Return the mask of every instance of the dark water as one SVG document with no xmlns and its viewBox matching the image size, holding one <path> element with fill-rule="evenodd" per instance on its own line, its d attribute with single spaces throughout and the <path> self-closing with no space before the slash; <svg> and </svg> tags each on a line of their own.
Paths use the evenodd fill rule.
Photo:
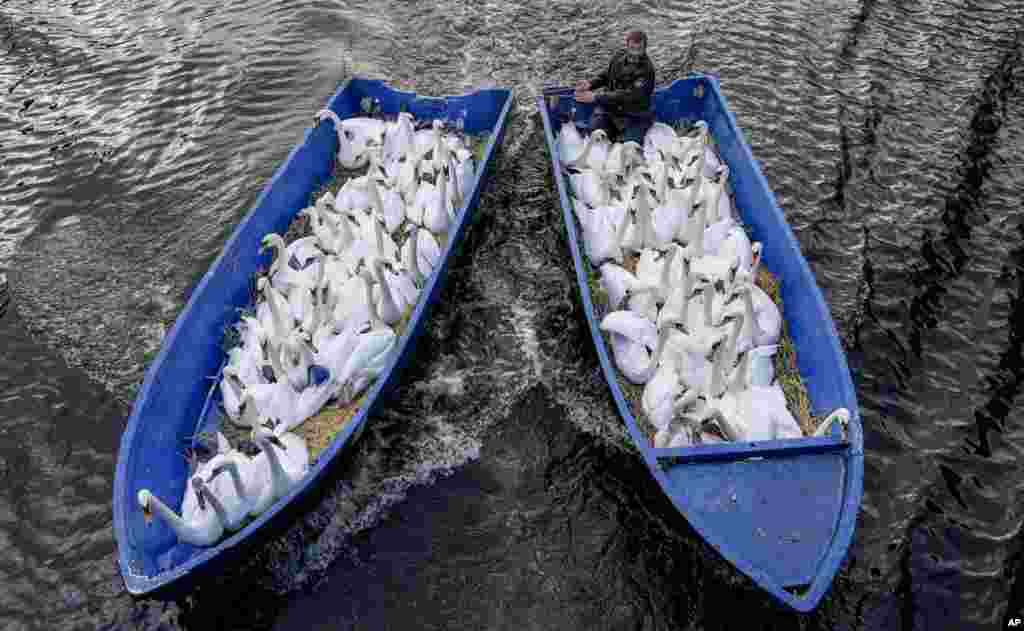
<svg viewBox="0 0 1024 631">
<path fill-rule="evenodd" d="M 0 273 L 0 400 L 0 627 L 7 629 L 310 629 L 996 629 L 1024 613 L 1024 565 L 1021 384 L 1024 379 L 1024 94 L 1024 6 L 1017 2 L 950 0 L 692 3 L 672 2 L 338 2 L 5 0 L 0 9 Z M 539 84 L 565 82 L 595 73 L 630 27 L 647 29 L 661 84 L 695 69 L 721 74 L 722 86 L 829 302 L 853 369 L 865 427 L 864 503 L 849 558 L 819 609 L 804 617 L 785 611 L 713 555 L 665 500 L 638 458 L 621 449 L 625 439 L 571 293 L 573 278 L 533 97 Z M 116 453 L 134 382 L 213 257 L 322 105 L 352 72 L 389 78 L 430 95 L 496 85 L 513 87 L 517 101 L 496 173 L 417 360 L 400 391 L 307 514 L 241 565 L 175 603 L 130 599 L 117 574 L 109 504 Z"/>
</svg>

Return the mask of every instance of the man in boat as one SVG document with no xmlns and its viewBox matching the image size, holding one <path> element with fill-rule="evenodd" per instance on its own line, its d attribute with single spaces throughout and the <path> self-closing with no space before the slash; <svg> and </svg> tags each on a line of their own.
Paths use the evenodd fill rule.
<svg viewBox="0 0 1024 631">
<path fill-rule="evenodd" d="M 652 101 L 655 79 L 655 68 L 646 53 L 647 38 L 643 31 L 630 31 L 625 38 L 625 48 L 614 55 L 607 69 L 592 80 L 583 80 L 577 83 L 575 97 L 578 102 L 596 104 L 591 120 L 591 131 L 603 128 L 612 140 L 635 141 L 643 145 L 644 137 L 655 118 Z M 603 87 L 609 89 L 604 93 L 595 95 L 593 91 Z"/>
</svg>

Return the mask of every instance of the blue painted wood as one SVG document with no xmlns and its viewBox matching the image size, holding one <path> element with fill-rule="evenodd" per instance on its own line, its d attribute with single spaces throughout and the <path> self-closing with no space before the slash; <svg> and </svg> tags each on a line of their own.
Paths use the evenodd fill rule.
<svg viewBox="0 0 1024 631">
<path fill-rule="evenodd" d="M 751 461 L 693 463 L 671 467 L 666 472 L 678 501 L 690 508 L 690 514 L 707 523 L 713 523 L 719 536 L 733 548 L 742 550 L 746 561 L 768 574 L 776 585 L 791 586 L 811 583 L 833 539 L 844 496 L 846 464 L 843 454 L 802 454 Z"/>
<path fill-rule="evenodd" d="M 453 252 L 459 244 L 492 172 L 489 166 L 504 137 L 506 119 L 512 103 L 512 91 L 504 89 L 480 90 L 466 95 L 430 98 L 392 89 L 381 81 L 354 77 L 334 95 L 327 106 L 343 119 L 360 113 L 363 97 L 377 98 L 384 114 L 395 114 L 404 107 L 418 118 L 441 118 L 471 134 L 492 132 L 473 191 L 459 212 L 442 255 L 442 262 L 427 280 L 407 327 L 380 377 L 370 389 L 361 410 L 320 455 L 304 481 L 251 523 L 211 548 L 196 548 L 178 543 L 172 531 L 158 519 L 146 526 L 136 502 L 137 491 L 147 487 L 177 511 L 186 482 L 187 466 L 180 453 L 198 429 L 217 423 L 216 395 L 207 376 L 217 374 L 225 361 L 220 345 L 225 327 L 237 321 L 237 308 L 248 304 L 250 279 L 259 265 L 268 265 L 270 253 L 259 253 L 261 237 L 270 232 L 283 233 L 298 211 L 309 204 L 312 193 L 331 177 L 336 163 L 337 139 L 332 122 L 327 121 L 309 130 L 274 175 L 193 292 L 147 372 L 121 440 L 115 476 L 113 507 L 119 566 L 128 591 L 133 594 L 169 594 L 189 581 L 180 580 L 215 571 L 247 545 L 271 530 L 268 524 L 289 519 L 305 497 L 325 475 L 331 462 L 362 432 L 364 425 L 396 385 L 400 371 L 412 358 L 417 340 L 444 283 Z"/>
<path fill-rule="evenodd" d="M 844 450 L 849 448 L 849 442 L 838 436 L 825 436 L 794 439 L 785 439 L 756 442 L 743 442 L 732 444 L 710 444 L 679 448 L 655 448 L 651 450 L 656 458 L 674 458 L 673 464 L 681 464 L 685 462 L 727 461 L 804 453 L 810 454 Z"/>
<path fill-rule="evenodd" d="M 588 120 L 593 106 L 574 102 L 571 88 L 554 87 L 543 90 L 536 103 L 541 114 L 581 299 L 603 373 L 631 438 L 664 492 L 704 539 L 736 567 L 781 602 L 801 612 L 813 609 L 827 590 L 851 542 L 862 495 L 863 445 L 861 421 L 853 384 L 831 315 L 797 242 L 729 110 L 715 77 L 695 74 L 654 92 L 656 118 L 670 124 L 682 119 L 706 121 L 718 145 L 719 155 L 729 166 L 735 206 L 754 238 L 764 244 L 762 264 L 779 279 L 785 318 L 797 352 L 797 365 L 808 391 L 813 413 L 820 416 L 844 406 L 851 414 L 845 441 L 836 427 L 827 437 L 765 443 L 752 447 L 747 443 L 665 450 L 652 448 L 642 435 L 619 386 L 609 352 L 597 325 L 587 279 L 587 264 L 581 254 L 578 228 L 568 198 L 568 187 L 557 158 L 556 126 L 569 119 L 579 124 Z M 803 517 L 814 511 L 805 526 L 812 530 L 794 541 L 749 535 L 759 527 L 772 532 L 794 526 L 772 516 L 779 513 Z M 710 510 L 731 501 L 734 490 L 738 498 L 769 498 L 764 502 L 746 502 L 740 511 Z M 784 588 L 807 584 L 799 596 Z M 759 460 L 750 460 L 751 452 L 760 449 Z M 812 496 L 810 500 L 802 494 L 805 487 Z M 669 461 L 664 456 L 682 459 Z"/>
</svg>

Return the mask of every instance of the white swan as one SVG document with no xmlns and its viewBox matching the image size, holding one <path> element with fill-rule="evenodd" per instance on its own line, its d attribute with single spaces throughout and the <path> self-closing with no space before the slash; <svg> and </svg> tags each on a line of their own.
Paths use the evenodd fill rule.
<svg viewBox="0 0 1024 631">
<path fill-rule="evenodd" d="M 341 401 L 347 404 L 373 379 L 382 371 L 397 340 L 394 331 L 381 320 L 371 299 L 370 310 L 370 330 L 358 336 L 355 347 L 336 376 L 337 392 Z M 370 273 L 364 270 L 364 278 L 370 279 Z"/>
<path fill-rule="evenodd" d="M 241 383 L 235 370 L 229 370 L 226 366 L 220 381 L 220 387 L 222 399 L 225 411 L 229 418 L 233 420 L 238 420 L 240 413 L 241 397 L 245 387 Z"/>
<path fill-rule="evenodd" d="M 237 450 L 233 449 L 227 452 L 217 454 L 210 462 L 210 475 L 207 481 L 208 487 L 220 501 L 224 510 L 222 521 L 226 531 L 235 531 L 242 527 L 247 517 L 251 514 L 259 480 L 253 475 L 251 458 Z M 229 477 L 220 477 L 227 468 L 233 471 Z"/>
<path fill-rule="evenodd" d="M 401 255 L 403 267 L 407 270 L 418 273 L 420 282 L 430 276 L 436 266 L 440 263 L 441 255 L 441 248 L 433 234 L 426 230 L 421 230 L 419 226 L 413 225 L 410 233 L 402 247 Z"/>
<path fill-rule="evenodd" d="M 366 145 L 357 145 L 354 140 L 350 139 L 341 119 L 332 111 L 328 109 L 323 109 L 318 112 L 317 117 L 318 122 L 328 118 L 332 120 L 339 144 L 337 159 L 340 165 L 346 169 L 356 169 L 365 166 L 367 162 Z"/>
<path fill-rule="evenodd" d="M 613 260 L 621 264 L 623 258 L 621 243 L 628 225 L 624 219 L 625 209 L 614 207 L 603 207 L 588 211 L 584 207 L 580 207 L 581 216 L 585 218 L 583 222 L 583 233 L 585 250 L 590 263 L 595 266 L 599 266 L 606 260 Z"/>
<path fill-rule="evenodd" d="M 781 336 L 782 317 L 778 308 L 767 294 L 757 286 L 747 282 L 739 282 L 732 285 L 731 294 L 741 299 L 740 305 L 728 304 L 721 307 L 716 321 L 731 314 L 743 313 L 745 320 L 745 327 L 741 335 L 738 352 L 744 352 L 750 348 L 776 344 Z"/>
<path fill-rule="evenodd" d="M 366 189 L 365 179 L 372 179 L 364 175 L 346 180 L 339 190 L 335 198 L 334 209 L 336 213 L 341 214 L 363 210 L 364 211 L 371 208 L 372 202 Z"/>
<path fill-rule="evenodd" d="M 368 192 L 374 208 L 384 222 L 386 230 L 390 233 L 398 229 L 405 219 L 405 204 L 401 196 L 397 191 L 387 188 L 386 187 L 382 196 L 374 177 L 364 179 L 363 185 Z"/>
<path fill-rule="evenodd" d="M 461 208 L 470 195 L 476 180 L 476 165 L 469 150 L 463 149 L 451 153 L 454 163 L 454 172 L 456 183 L 455 191 L 458 202 L 457 205 Z"/>
<path fill-rule="evenodd" d="M 319 206 L 315 205 L 302 209 L 299 214 L 307 217 L 311 229 L 318 242 L 319 247 L 328 253 L 337 254 L 347 248 L 354 237 L 348 227 L 348 222 L 336 220 Z"/>
<path fill-rule="evenodd" d="M 624 299 L 628 296 L 639 294 L 652 289 L 649 285 L 644 284 L 631 273 L 615 263 L 604 263 L 599 269 L 601 276 L 601 284 L 609 298 L 608 310 L 613 311 L 618 310 Z"/>
<path fill-rule="evenodd" d="M 748 385 L 750 355 L 744 354 L 727 388 L 719 394 L 712 393 L 707 399 L 707 409 L 704 415 L 704 420 L 715 418 L 730 440 L 759 441 L 802 437 L 802 432 L 786 406 L 784 394 L 779 386 L 761 387 Z M 719 361 L 716 370 L 721 370 Z"/>
<path fill-rule="evenodd" d="M 560 162 L 567 166 L 572 164 L 582 156 L 589 140 L 585 141 L 578 129 L 573 121 L 567 121 L 562 124 L 559 131 L 557 148 Z"/>
<path fill-rule="evenodd" d="M 266 455 L 265 465 L 269 475 L 273 502 L 285 495 L 305 476 L 309 469 L 309 452 L 305 441 L 300 437 L 292 433 L 283 433 L 279 435 L 262 425 L 253 429 L 252 439 L 262 449 L 262 453 Z"/>
<path fill-rule="evenodd" d="M 653 288 L 653 294 L 658 304 L 663 304 L 667 299 L 672 288 L 682 286 L 686 269 L 684 262 L 684 256 L 680 256 L 683 249 L 672 243 L 663 253 L 653 249 L 646 249 L 642 252 L 638 262 L 636 276 L 640 282 Z"/>
<path fill-rule="evenodd" d="M 229 474 L 229 480 L 233 486 L 233 492 L 240 498 L 239 506 L 245 508 L 246 512 L 240 519 L 239 524 L 243 523 L 246 516 L 255 518 L 267 509 L 275 500 L 271 483 L 269 467 L 266 462 L 267 456 L 262 452 L 251 458 L 243 455 L 237 458 L 223 460 L 211 473 L 211 481 L 223 479 L 224 472 Z"/>
<path fill-rule="evenodd" d="M 762 242 L 753 242 L 750 249 L 751 253 L 751 261 L 748 268 L 738 270 L 737 276 L 734 282 L 743 282 L 756 283 L 759 273 L 760 265 L 762 260 L 763 246 Z"/>
<path fill-rule="evenodd" d="M 605 162 L 604 171 L 607 176 L 626 176 L 630 168 L 638 162 L 641 157 L 642 149 L 641 145 L 634 141 L 628 141 L 624 143 L 614 143 Z"/>
<path fill-rule="evenodd" d="M 640 343 L 650 349 L 655 349 L 658 343 L 658 331 L 653 322 L 630 311 L 620 311 L 609 312 L 601 321 L 599 328 L 604 331 L 620 335 L 633 342 Z"/>
<path fill-rule="evenodd" d="M 270 249 L 274 251 L 274 257 L 267 272 L 267 276 L 275 288 L 282 292 L 287 292 L 294 286 L 313 287 L 318 272 L 316 268 L 318 259 L 323 255 L 317 247 L 318 239 L 314 236 L 297 239 L 291 246 L 286 246 L 283 237 L 276 233 L 268 233 L 261 241 L 260 252 Z M 313 260 L 312 264 L 300 270 L 296 270 L 290 265 L 290 261 L 293 257 L 297 259 L 301 258 L 303 262 Z"/>
<path fill-rule="evenodd" d="M 661 429 L 667 426 L 673 415 L 673 403 L 682 386 L 678 372 L 679 364 L 678 360 L 665 353 L 665 350 L 673 321 L 667 320 L 659 330 L 659 347 L 662 351 L 651 362 L 652 375 L 647 381 L 641 397 L 641 406 L 646 416 L 657 429 Z"/>
<path fill-rule="evenodd" d="M 450 224 L 454 219 L 456 211 L 448 190 L 447 179 L 443 173 L 439 173 L 437 179 L 438 183 L 429 197 L 423 210 L 423 226 L 436 234 L 447 233 Z"/>
<path fill-rule="evenodd" d="M 607 134 L 603 129 L 596 129 L 590 135 L 589 151 L 585 157 L 585 165 L 582 159 L 577 165 L 581 168 L 585 166 L 603 177 L 606 175 L 605 166 L 611 147 Z"/>
<path fill-rule="evenodd" d="M 216 496 L 206 488 L 204 480 L 197 476 L 192 482 L 200 499 L 197 503 L 198 510 L 191 514 L 179 516 L 158 498 L 147 489 L 140 490 L 137 495 L 137 501 L 143 512 L 144 519 L 147 524 L 151 523 L 154 512 L 168 524 L 181 542 L 197 546 L 209 546 L 216 542 L 224 533 L 223 521 L 226 517 L 222 504 Z"/>
<path fill-rule="evenodd" d="M 626 379 L 635 384 L 642 384 L 647 382 L 654 374 L 663 354 L 670 329 L 666 328 L 656 334 L 656 341 L 653 353 L 649 353 L 647 349 L 649 345 L 643 342 L 633 340 L 623 335 L 613 332 L 610 336 L 616 365 L 626 378 Z"/>
<path fill-rule="evenodd" d="M 384 271 L 384 263 L 378 258 L 374 258 L 369 266 L 373 271 L 380 290 L 380 296 L 379 301 L 375 301 L 374 306 L 385 324 L 392 325 L 399 321 L 402 317 L 402 309 L 397 303 L 393 292 Z"/>
<path fill-rule="evenodd" d="M 407 112 L 399 112 L 395 125 L 389 126 L 385 134 L 382 155 L 383 162 L 389 162 L 407 156 L 414 147 L 414 141 L 415 133 L 413 125 L 413 116 Z"/>
<path fill-rule="evenodd" d="M 662 250 L 669 246 L 675 237 L 681 217 L 677 211 L 664 205 L 652 208 L 650 187 L 644 182 L 638 189 L 636 199 L 637 216 L 648 218 L 644 226 L 643 243 L 646 248 Z"/>
<path fill-rule="evenodd" d="M 382 147 L 388 126 L 388 122 L 381 119 L 365 116 L 353 116 L 342 121 L 342 125 L 345 130 L 353 135 L 356 143 L 366 146 L 375 146 Z"/>
<path fill-rule="evenodd" d="M 294 327 L 290 312 L 290 308 L 286 299 L 274 288 L 266 277 L 260 277 L 257 281 L 257 291 L 266 299 L 257 310 L 260 327 L 266 332 L 268 349 L 270 353 L 276 353 L 282 342 Z"/>
<path fill-rule="evenodd" d="M 812 435 L 817 437 L 824 436 L 834 423 L 839 423 L 844 433 L 849 423 L 850 414 L 849 410 L 845 408 L 838 408 L 832 412 L 829 416 L 824 419 L 815 430 Z"/>
<path fill-rule="evenodd" d="M 308 346 L 305 338 L 299 333 L 298 329 L 293 329 L 291 333 L 284 339 L 281 345 L 279 357 L 281 367 L 284 371 L 284 375 L 278 375 L 278 379 L 286 378 L 288 382 L 295 391 L 302 391 L 309 384 L 309 370 L 314 359 L 312 351 Z"/>
<path fill-rule="evenodd" d="M 575 197 L 583 201 L 592 207 L 604 207 L 610 202 L 610 188 L 606 180 L 596 171 L 592 169 L 586 169 L 577 173 L 570 173 L 569 178 Z"/>
<path fill-rule="evenodd" d="M 361 273 L 352 276 L 347 280 L 339 291 L 331 294 L 329 306 L 336 329 L 341 330 L 353 326 L 360 326 L 370 320 L 370 305 L 372 301 L 372 285 L 365 275 Z"/>
<path fill-rule="evenodd" d="M 645 159 L 649 162 L 653 162 L 661 156 L 667 156 L 674 150 L 677 138 L 675 131 L 672 127 L 660 121 L 655 121 L 645 134 L 643 152 Z"/>
</svg>

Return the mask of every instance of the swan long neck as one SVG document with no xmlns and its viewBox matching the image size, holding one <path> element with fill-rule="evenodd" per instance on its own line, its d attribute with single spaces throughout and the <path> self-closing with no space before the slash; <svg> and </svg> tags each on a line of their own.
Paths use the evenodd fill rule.
<svg viewBox="0 0 1024 631">
<path fill-rule="evenodd" d="M 738 346 L 738 342 L 745 318 L 742 313 L 734 316 L 733 324 L 728 341 L 728 351 L 726 355 L 731 364 L 735 359 Z"/>
<path fill-rule="evenodd" d="M 268 302 L 272 317 L 276 327 L 281 330 L 274 332 L 280 337 L 290 328 L 288 323 L 291 316 L 286 310 L 286 308 L 282 308 L 280 301 L 284 299 L 276 289 L 268 283 L 267 289 L 268 293 Z"/>
<path fill-rule="evenodd" d="M 240 498 L 248 498 L 247 491 L 238 466 L 237 462 L 227 462 L 221 466 L 231 475 L 236 492 Z"/>
<path fill-rule="evenodd" d="M 589 155 L 594 138 L 594 134 L 592 133 L 587 136 L 587 140 L 585 141 L 583 150 L 579 156 L 575 160 L 571 161 L 573 165 L 576 164 L 585 163 Z"/>
<path fill-rule="evenodd" d="M 271 476 L 271 482 L 274 489 L 274 495 L 277 496 L 283 495 L 291 485 L 276 449 L 270 441 L 265 438 L 259 438 L 260 445 L 267 457 Z"/>
<path fill-rule="evenodd" d="M 384 209 L 383 204 L 375 179 L 372 175 L 367 175 L 367 187 L 372 201 L 381 217 L 384 217 Z"/>
<path fill-rule="evenodd" d="M 411 243 L 410 245 L 412 262 L 412 270 L 410 270 L 415 278 L 422 281 L 423 276 L 419 270 L 418 249 L 418 239 L 419 235 L 418 228 L 415 224 L 409 236 Z"/>
<path fill-rule="evenodd" d="M 235 397 L 240 400 L 243 394 L 242 389 L 235 382 L 237 377 L 234 371 L 230 372 L 225 371 L 222 378 L 222 382 L 228 384 L 228 388 L 231 390 Z"/>
<path fill-rule="evenodd" d="M 284 259 L 286 248 L 283 237 L 276 234 L 272 234 L 268 236 L 268 246 L 274 250 L 274 256 L 267 274 L 268 278 L 279 272 L 282 266 L 288 264 Z"/>
<path fill-rule="evenodd" d="M 662 269 L 661 282 L 663 287 L 667 290 L 670 286 L 672 267 L 677 253 L 676 248 L 670 246 L 664 263 Z"/>
<path fill-rule="evenodd" d="M 650 208 L 648 202 L 648 189 L 645 183 L 641 183 L 637 200 L 637 210 L 638 224 L 642 237 L 642 241 L 645 245 L 650 243 Z"/>
<path fill-rule="evenodd" d="M 719 213 L 719 205 L 724 186 L 724 182 L 713 185 L 711 199 L 709 203 L 710 208 L 707 211 L 708 222 L 714 223 L 722 219 Z"/>
<path fill-rule="evenodd" d="M 757 248 L 752 248 L 753 258 L 750 273 L 751 284 L 756 283 L 759 271 L 759 267 L 761 262 L 761 258 L 763 253 L 763 244 L 758 243 Z"/>
<path fill-rule="evenodd" d="M 712 311 L 714 292 L 714 287 L 710 284 L 706 284 L 702 290 L 705 327 L 712 327 Z"/>
<path fill-rule="evenodd" d="M 272 350 L 268 353 L 275 376 L 275 377 L 279 383 L 286 379 L 287 373 L 281 359 L 281 354 L 284 354 L 287 345 L 283 340 L 276 352 Z"/>
<path fill-rule="evenodd" d="M 229 519 L 226 511 L 220 499 L 203 484 L 199 489 L 199 491 L 215 512 L 222 525 L 228 523 Z"/>
<path fill-rule="evenodd" d="M 724 345 L 720 345 L 716 351 L 712 369 L 712 378 L 709 390 L 709 394 L 714 397 L 720 396 L 723 386 L 724 375 L 723 375 L 725 350 Z"/>
<path fill-rule="evenodd" d="M 181 539 L 191 531 L 190 526 L 161 500 L 156 496 L 151 494 L 149 498 L 149 507 L 167 523 Z"/>
<path fill-rule="evenodd" d="M 333 121 L 335 127 L 335 131 L 339 142 L 339 152 L 350 147 L 350 143 L 344 131 L 341 119 L 332 111 L 327 109 L 321 111 L 321 116 L 325 115 Z"/>
<path fill-rule="evenodd" d="M 699 207 L 694 215 L 692 222 L 693 227 L 691 241 L 694 251 L 696 257 L 704 256 L 704 243 L 706 220 L 706 209 L 707 203 L 703 202 Z"/>
<path fill-rule="evenodd" d="M 376 329 L 383 325 L 383 321 L 381 319 L 375 302 L 372 295 L 372 282 L 368 276 L 363 276 L 365 295 L 368 307 L 371 329 Z"/>
<path fill-rule="evenodd" d="M 616 243 L 620 249 L 621 248 L 629 225 L 629 212 L 628 208 L 618 227 L 616 238 Z"/>
<path fill-rule="evenodd" d="M 652 375 L 656 372 L 661 360 L 671 327 L 667 323 L 664 328 L 659 331 L 658 343 L 648 368 L 648 376 Z"/>
<path fill-rule="evenodd" d="M 373 268 L 378 282 L 381 288 L 382 301 L 386 301 L 396 308 L 397 310 L 390 287 L 384 274 L 383 265 L 380 261 L 377 261 Z"/>
<path fill-rule="evenodd" d="M 749 367 L 751 359 L 751 352 L 746 352 L 741 359 L 735 373 L 733 379 L 729 385 L 729 391 L 735 394 L 740 392 L 745 389 L 746 385 L 749 381 Z M 743 416 L 748 419 L 748 413 Z"/>
<path fill-rule="evenodd" d="M 341 217 L 333 224 L 339 236 L 337 238 L 340 242 L 341 249 L 346 248 L 353 242 L 355 238 L 348 221 L 345 217 Z"/>
<path fill-rule="evenodd" d="M 381 225 L 381 222 L 374 218 L 374 227 L 376 239 L 377 250 L 380 255 L 383 255 L 383 248 L 384 244 L 383 237 L 383 229 Z"/>
<path fill-rule="evenodd" d="M 752 339 L 752 343 L 756 343 L 756 340 L 760 334 L 758 323 L 755 315 L 752 296 L 752 288 L 748 288 L 745 292 L 744 299 L 745 307 L 744 312 L 751 330 Z"/>
<path fill-rule="evenodd" d="M 442 172 L 438 172 L 438 189 L 439 193 L 437 202 L 438 206 L 438 212 L 446 216 L 447 216 L 446 202 L 447 192 L 447 175 Z M 444 144 L 439 141 L 439 146 L 438 150 L 444 152 L 441 148 Z"/>
</svg>

